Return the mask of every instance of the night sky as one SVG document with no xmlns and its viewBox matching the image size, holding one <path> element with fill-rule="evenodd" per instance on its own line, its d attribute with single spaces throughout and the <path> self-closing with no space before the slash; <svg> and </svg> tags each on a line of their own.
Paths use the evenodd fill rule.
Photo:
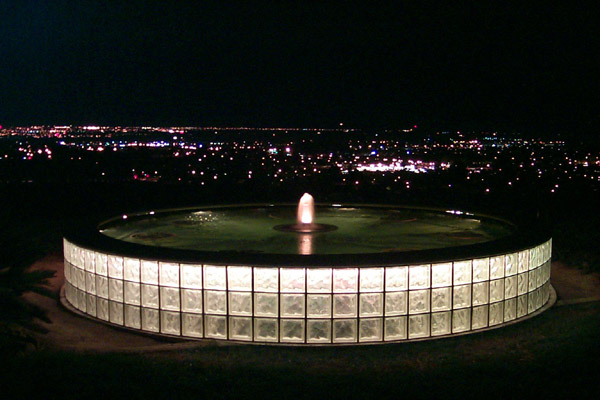
<svg viewBox="0 0 600 400">
<path fill-rule="evenodd" d="M 600 62 L 595 58 L 600 49 L 599 12 L 585 3 L 565 2 L 560 8 L 541 2 L 536 6 L 507 2 L 482 5 L 478 2 L 443 2 L 425 7 L 419 1 L 410 6 L 357 6 L 348 2 L 239 2 L 190 4 L 182 2 L 1 1 L 0 8 L 0 125 L 73 124 L 272 126 L 332 127 L 343 121 L 345 126 L 399 128 L 415 124 L 433 128 L 490 129 L 594 135 L 600 123 Z"/>
</svg>

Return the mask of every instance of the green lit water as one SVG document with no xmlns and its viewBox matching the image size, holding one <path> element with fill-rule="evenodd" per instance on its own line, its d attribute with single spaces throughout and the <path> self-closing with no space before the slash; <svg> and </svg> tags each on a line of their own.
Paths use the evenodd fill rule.
<svg viewBox="0 0 600 400">
<path fill-rule="evenodd" d="M 488 219 L 482 220 L 477 217 L 414 209 L 362 208 L 332 207 L 316 208 L 315 223 L 336 225 L 338 229 L 334 231 L 304 235 L 291 232 L 282 232 L 272 228 L 277 225 L 295 223 L 295 207 L 275 207 L 233 208 L 183 212 L 122 220 L 101 229 L 102 233 L 110 237 L 128 242 L 163 247 L 208 251 L 229 251 L 286 254 L 347 254 L 418 250 L 458 246 L 489 241 L 509 234 L 513 231 L 508 224 Z"/>
</svg>

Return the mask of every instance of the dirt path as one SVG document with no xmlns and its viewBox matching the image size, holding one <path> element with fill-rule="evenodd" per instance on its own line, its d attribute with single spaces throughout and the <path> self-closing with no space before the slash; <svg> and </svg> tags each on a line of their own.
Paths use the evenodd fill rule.
<svg viewBox="0 0 600 400">
<path fill-rule="evenodd" d="M 31 269 L 47 269 L 56 271 L 56 275 L 50 282 L 50 286 L 56 296 L 52 299 L 31 293 L 27 294 L 26 298 L 46 309 L 52 324 L 40 323 L 50 331 L 46 334 L 38 336 L 41 348 L 87 352 L 153 352 L 204 346 L 220 346 L 229 344 L 209 340 L 168 342 L 164 340 L 125 330 L 112 327 L 75 314 L 65 309 L 58 301 L 60 289 L 64 282 L 62 254 L 53 254 L 45 257 L 32 265 Z M 559 262 L 555 262 L 552 266 L 551 282 L 558 294 L 557 306 L 582 302 L 600 300 L 600 274 L 584 274 Z"/>
</svg>

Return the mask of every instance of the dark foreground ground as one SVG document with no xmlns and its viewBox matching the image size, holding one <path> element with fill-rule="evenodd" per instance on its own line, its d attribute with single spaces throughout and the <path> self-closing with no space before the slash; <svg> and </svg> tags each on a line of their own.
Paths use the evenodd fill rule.
<svg viewBox="0 0 600 400">
<path fill-rule="evenodd" d="M 580 277 L 574 279 L 567 270 L 562 282 L 556 281 L 559 304 L 539 316 L 501 329 L 455 338 L 416 343 L 334 348 L 326 347 L 311 348 L 254 346 L 226 346 L 207 343 L 191 347 L 177 346 L 134 335 L 132 339 L 149 345 L 132 353 L 126 340 L 119 348 L 102 351 L 102 346 L 66 348 L 52 330 L 39 340 L 37 348 L 0 360 L 0 398 L 278 398 L 480 398 L 600 398 L 600 303 L 597 298 L 598 275 L 583 275 L 592 295 L 576 291 Z M 60 239 L 62 231 L 77 223 L 112 215 L 124 209 L 130 211 L 146 204 L 153 206 L 179 201 L 170 195 L 162 197 L 143 191 L 106 193 L 99 190 L 45 192 L 37 190 L 19 192 L 9 198 L 5 191 L 0 212 L 3 244 L 3 253 L 17 249 L 39 259 L 53 253 L 53 262 L 60 262 Z M 109 343 L 109 337 L 123 335 L 106 326 L 92 334 L 75 326 L 67 337 L 71 343 Z M 94 323 L 54 308 L 82 326 Z M 61 326 L 64 320 L 50 312 L 52 325 Z M 56 305 L 57 293 L 52 298 L 43 300 Z M 573 208 L 563 208 L 564 213 L 573 215 Z M 188 197 L 180 200 L 183 205 L 194 200 Z M 197 201 L 207 203 L 210 199 L 204 198 Z"/>
<path fill-rule="evenodd" d="M 533 319 L 495 331 L 455 338 L 419 343 L 336 348 L 290 348 L 255 346 L 219 346 L 209 345 L 186 350 L 129 354 L 116 352 L 106 353 L 91 353 L 47 349 L 3 361 L 0 369 L 3 398 L 111 398 L 115 397 L 150 398 L 465 398 L 598 398 L 599 390 L 600 347 L 598 341 L 600 330 L 600 305 L 596 302 L 554 308 Z"/>
</svg>

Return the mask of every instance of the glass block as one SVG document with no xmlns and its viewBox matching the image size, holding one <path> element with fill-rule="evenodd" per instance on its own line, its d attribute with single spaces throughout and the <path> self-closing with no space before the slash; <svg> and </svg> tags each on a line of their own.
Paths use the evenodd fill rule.
<svg viewBox="0 0 600 400">
<path fill-rule="evenodd" d="M 535 271 L 537 270 L 531 270 L 527 273 L 528 279 L 528 289 L 526 290 L 530 291 L 534 290 L 536 287 L 536 282 Z"/>
<path fill-rule="evenodd" d="M 129 305 L 125 305 L 125 326 L 137 329 L 141 329 L 141 312 L 140 307 Z"/>
<path fill-rule="evenodd" d="M 254 290 L 261 292 L 279 292 L 279 285 L 278 281 L 279 273 L 277 268 L 254 268 Z"/>
<path fill-rule="evenodd" d="M 538 288 L 535 292 L 535 306 L 536 310 L 540 309 L 542 306 L 543 305 L 542 288 Z"/>
<path fill-rule="evenodd" d="M 77 296 L 78 300 L 77 301 L 78 309 L 83 312 L 85 313 L 86 311 L 86 307 L 87 303 L 86 294 L 83 290 L 77 290 Z"/>
<path fill-rule="evenodd" d="M 205 290 L 204 295 L 204 308 L 206 313 L 211 314 L 227 314 L 227 300 L 225 291 L 213 291 Z"/>
<path fill-rule="evenodd" d="M 159 308 L 159 291 L 158 286 L 142 284 L 141 286 L 142 292 L 141 294 L 142 306 L 146 307 L 155 308 Z"/>
<path fill-rule="evenodd" d="M 142 329 L 145 330 L 155 332 L 159 332 L 160 324 L 159 319 L 160 321 L 159 315 L 160 317 L 159 311 L 155 309 L 142 308 Z"/>
<path fill-rule="evenodd" d="M 454 310 L 452 316 L 452 332 L 455 333 L 463 332 L 467 331 L 471 329 L 471 309 L 460 309 L 458 310 Z"/>
<path fill-rule="evenodd" d="M 86 297 L 86 313 L 92 316 L 96 316 L 96 296 L 95 296 L 91 294 L 87 294 Z"/>
<path fill-rule="evenodd" d="M 203 308 L 203 301 L 202 290 L 192 289 L 181 289 L 181 303 L 182 311 L 190 313 L 201 313 Z"/>
<path fill-rule="evenodd" d="M 385 334 L 384 336 L 386 341 L 398 340 L 407 339 L 407 317 L 402 316 L 400 317 L 395 317 L 385 318 Z"/>
<path fill-rule="evenodd" d="M 141 260 L 141 282 L 144 283 L 158 285 L 158 262 L 153 261 Z"/>
<path fill-rule="evenodd" d="M 79 284 L 80 277 L 79 276 L 79 272 L 80 270 L 74 266 L 71 266 L 70 272 L 71 278 L 72 283 L 74 287 L 77 287 Z M 84 280 L 85 282 L 85 277 Z"/>
<path fill-rule="evenodd" d="M 65 260 L 65 261 L 70 262 L 71 258 L 71 244 L 67 240 L 63 238 L 63 256 Z"/>
<path fill-rule="evenodd" d="M 360 319 L 359 326 L 359 342 L 371 342 L 382 341 L 383 334 L 382 323 L 382 318 L 367 318 L 365 319 Z"/>
<path fill-rule="evenodd" d="M 281 317 L 304 317 L 305 313 L 305 299 L 304 294 L 281 294 L 280 297 Z"/>
<path fill-rule="evenodd" d="M 453 308 L 455 309 L 469 307 L 471 306 L 471 285 L 464 285 L 460 286 L 455 286 L 453 296 Z"/>
<path fill-rule="evenodd" d="M 307 297 L 307 313 L 308 317 L 317 318 L 327 318 L 331 317 L 331 306 L 332 296 L 323 294 L 317 294 L 311 295 L 310 293 Z"/>
<path fill-rule="evenodd" d="M 472 287 L 473 292 L 472 297 L 473 305 L 475 306 L 489 303 L 489 282 L 484 282 L 474 283 Z"/>
<path fill-rule="evenodd" d="M 543 275 L 544 269 L 542 265 L 535 270 L 536 283 L 535 287 L 538 288 L 543 284 Z"/>
<path fill-rule="evenodd" d="M 518 253 L 511 253 L 513 254 L 506 255 L 505 258 L 505 276 L 509 276 L 516 275 L 518 270 Z"/>
<path fill-rule="evenodd" d="M 517 276 L 511 276 L 505 278 L 505 298 L 511 298 L 516 296 L 517 294 Z"/>
<path fill-rule="evenodd" d="M 139 283 L 125 281 L 124 284 L 124 299 L 125 303 L 139 306 L 141 304 L 140 287 Z"/>
<path fill-rule="evenodd" d="M 385 294 L 385 315 L 388 316 L 403 315 L 407 314 L 408 310 L 408 296 L 406 290 L 401 292 L 390 292 Z"/>
<path fill-rule="evenodd" d="M 227 337 L 227 317 L 223 316 L 211 315 L 205 315 L 205 337 L 209 338 L 226 339 Z"/>
<path fill-rule="evenodd" d="M 386 291 L 399 291 L 408 289 L 408 267 L 386 267 L 386 281 L 385 283 Z"/>
<path fill-rule="evenodd" d="M 536 247 L 529 249 L 529 270 L 536 268 L 539 264 L 539 247 L 536 246 Z"/>
<path fill-rule="evenodd" d="M 356 319 L 340 319 L 338 320 L 334 320 L 333 325 L 333 342 L 335 343 L 356 342 L 357 338 L 357 323 Z"/>
<path fill-rule="evenodd" d="M 454 285 L 458 285 L 471 283 L 472 266 L 470 260 L 465 261 L 455 262 L 453 265 L 454 269 Z"/>
<path fill-rule="evenodd" d="M 383 268 L 361 268 L 360 271 L 360 292 L 381 292 L 383 289 Z"/>
<path fill-rule="evenodd" d="M 160 308 L 164 310 L 179 311 L 180 309 L 180 294 L 178 288 L 166 287 L 160 286 Z"/>
<path fill-rule="evenodd" d="M 95 255 L 93 251 L 84 249 L 83 252 L 84 265 L 84 269 L 89 272 L 95 272 Z"/>
<path fill-rule="evenodd" d="M 480 282 L 489 280 L 489 258 L 484 258 L 480 259 L 473 259 L 473 282 Z"/>
<path fill-rule="evenodd" d="M 254 323 L 254 341 L 271 342 L 278 342 L 278 319 L 255 318 Z"/>
<path fill-rule="evenodd" d="M 331 343 L 331 320 L 307 320 L 307 343 Z"/>
<path fill-rule="evenodd" d="M 430 335 L 430 314 L 421 314 L 419 315 L 413 315 L 409 317 L 409 339 L 426 337 Z"/>
<path fill-rule="evenodd" d="M 354 268 L 352 269 L 333 269 L 333 291 L 336 293 L 352 292 L 356 292 L 358 287 L 358 270 Z"/>
<path fill-rule="evenodd" d="M 73 286 L 72 285 L 67 283 L 65 286 L 64 292 L 65 298 L 69 304 L 73 307 L 77 309 L 78 308 L 78 304 L 77 293 L 76 294 L 77 289 Z"/>
<path fill-rule="evenodd" d="M 111 300 L 123 302 L 123 281 L 121 280 L 109 278 L 109 299 Z"/>
<path fill-rule="evenodd" d="M 73 302 L 72 297 L 73 287 L 71 284 L 67 283 L 65 285 L 65 297 L 68 302 L 72 304 Z"/>
<path fill-rule="evenodd" d="M 488 305 L 478 306 L 473 308 L 472 315 L 472 329 L 480 329 L 488 326 Z"/>
<path fill-rule="evenodd" d="M 341 317 L 357 317 L 357 294 L 335 294 L 333 302 L 333 308 L 334 318 Z"/>
<path fill-rule="evenodd" d="M 237 340 L 250 341 L 252 340 L 252 318 L 248 317 L 229 317 L 229 339 Z"/>
<path fill-rule="evenodd" d="M 203 316 L 198 314 L 192 314 L 182 313 L 182 335 L 184 336 L 195 337 L 199 338 L 203 337 L 203 327 L 202 329 L 203 321 Z"/>
<path fill-rule="evenodd" d="M 63 265 L 64 265 L 64 269 L 65 281 L 71 283 L 72 283 L 71 276 L 71 265 L 65 258 Z"/>
<path fill-rule="evenodd" d="M 307 292 L 312 293 L 331 293 L 332 289 L 332 269 L 324 269 L 320 268 L 316 269 L 308 268 L 307 271 Z"/>
<path fill-rule="evenodd" d="M 108 300 L 101 298 L 97 298 L 97 317 L 102 320 L 108 321 L 109 320 L 108 301 Z"/>
<path fill-rule="evenodd" d="M 95 274 L 86 271 L 85 276 L 85 283 L 86 281 L 85 287 L 85 291 L 88 293 L 92 294 L 96 294 L 96 281 Z"/>
<path fill-rule="evenodd" d="M 528 309 L 528 313 L 533 313 L 531 312 L 535 311 L 535 298 L 534 300 L 535 293 L 533 292 L 531 292 L 527 294 Z"/>
<path fill-rule="evenodd" d="M 440 288 L 432 289 L 432 306 L 431 304 L 432 311 L 443 311 L 450 310 L 452 305 L 452 287 L 444 287 Z"/>
<path fill-rule="evenodd" d="M 518 253 L 518 272 L 521 273 L 529 270 L 529 250 L 525 250 Z"/>
<path fill-rule="evenodd" d="M 510 321 L 516 319 L 516 308 L 517 302 L 516 298 L 512 298 L 507 300 L 504 302 L 504 320 L 505 322 Z"/>
<path fill-rule="evenodd" d="M 489 309 L 489 324 L 490 326 L 497 325 L 503 322 L 504 317 L 503 302 L 498 302 L 496 303 L 490 304 Z"/>
<path fill-rule="evenodd" d="M 542 300 L 543 304 L 547 304 L 545 303 L 548 302 L 550 293 L 549 287 L 549 283 L 547 281 L 542 287 L 542 291 L 543 295 L 542 296 Z"/>
<path fill-rule="evenodd" d="M 123 325 L 124 321 L 124 314 L 123 304 L 118 302 L 113 301 L 109 301 L 109 317 L 110 322 L 115 324 L 122 325 Z"/>
<path fill-rule="evenodd" d="M 180 287 L 179 276 L 179 264 L 175 263 L 167 263 L 159 262 L 159 281 L 161 286 Z"/>
<path fill-rule="evenodd" d="M 383 316 L 383 293 L 364 293 L 360 295 L 360 305 L 359 303 L 360 315 L 361 317 L 376 316 Z"/>
<path fill-rule="evenodd" d="M 203 270 L 201 265 L 181 264 L 181 287 L 192 289 L 202 289 L 202 274 Z"/>
<path fill-rule="evenodd" d="M 73 287 L 71 291 L 70 299 L 70 303 L 76 308 L 79 309 L 78 298 L 78 289 L 74 287 Z"/>
<path fill-rule="evenodd" d="M 140 282 L 140 260 L 131 258 L 124 258 L 124 270 L 123 272 L 125 280 L 136 282 Z"/>
<path fill-rule="evenodd" d="M 252 316 L 252 293 L 244 292 L 229 292 L 229 314 L 234 315 L 238 315 L 245 316 L 243 315 Z"/>
<path fill-rule="evenodd" d="M 73 245 L 72 248 L 72 264 L 79 268 L 83 269 L 84 267 L 83 253 L 83 249 L 77 246 Z"/>
<path fill-rule="evenodd" d="M 252 267 L 234 266 L 229 266 L 227 270 L 228 284 L 228 290 L 245 291 L 252 291 Z"/>
<path fill-rule="evenodd" d="M 528 273 L 524 273 L 522 274 L 518 274 L 517 288 L 517 292 L 519 296 L 520 295 L 527 293 L 528 285 Z"/>
<path fill-rule="evenodd" d="M 496 257 L 491 257 L 490 260 L 490 279 L 494 279 L 503 278 L 504 276 L 504 266 L 505 256 L 498 256 Z"/>
<path fill-rule="evenodd" d="M 305 320 L 292 319 L 280 319 L 280 342 L 299 343 L 304 343 L 304 331 L 305 333 L 304 325 Z"/>
<path fill-rule="evenodd" d="M 114 278 L 123 279 L 123 257 L 116 256 L 112 255 L 108 255 L 108 276 Z"/>
<path fill-rule="evenodd" d="M 76 283 L 76 287 L 80 289 L 85 290 L 86 286 L 85 277 L 85 272 L 84 270 L 79 268 L 75 268 L 76 276 L 77 276 Z"/>
<path fill-rule="evenodd" d="M 432 287 L 443 287 L 452 285 L 452 263 L 443 263 L 439 264 L 433 264 L 431 268 L 432 268 Z"/>
<path fill-rule="evenodd" d="M 96 274 L 100 275 L 107 276 L 108 272 L 108 258 L 106 254 L 96 252 L 95 255 L 95 270 Z"/>
<path fill-rule="evenodd" d="M 222 266 L 216 266 L 204 265 L 204 289 L 213 289 L 226 290 L 226 268 Z"/>
<path fill-rule="evenodd" d="M 527 314 L 527 295 L 517 296 L 517 317 L 519 318 Z"/>
<path fill-rule="evenodd" d="M 490 303 L 491 303 L 499 301 L 504 300 L 504 279 L 500 279 L 496 280 L 490 281 Z"/>
<path fill-rule="evenodd" d="M 416 290 L 414 291 L 409 291 L 409 314 L 414 314 L 426 312 L 430 312 L 430 290 Z"/>
<path fill-rule="evenodd" d="M 436 336 L 450 334 L 451 330 L 451 311 L 443 312 L 433 313 L 431 316 L 431 335 Z"/>
<path fill-rule="evenodd" d="M 259 316 L 278 316 L 278 295 L 274 293 L 254 293 L 254 315 Z"/>
<path fill-rule="evenodd" d="M 409 267 L 409 289 L 424 289 L 430 287 L 430 265 L 413 265 Z"/>
<path fill-rule="evenodd" d="M 305 292 L 305 270 L 296 268 L 280 268 L 280 291 L 283 293 L 301 293 Z"/>
<path fill-rule="evenodd" d="M 176 335 L 180 335 L 180 315 L 178 312 L 166 311 L 161 311 L 161 333 Z"/>
</svg>

